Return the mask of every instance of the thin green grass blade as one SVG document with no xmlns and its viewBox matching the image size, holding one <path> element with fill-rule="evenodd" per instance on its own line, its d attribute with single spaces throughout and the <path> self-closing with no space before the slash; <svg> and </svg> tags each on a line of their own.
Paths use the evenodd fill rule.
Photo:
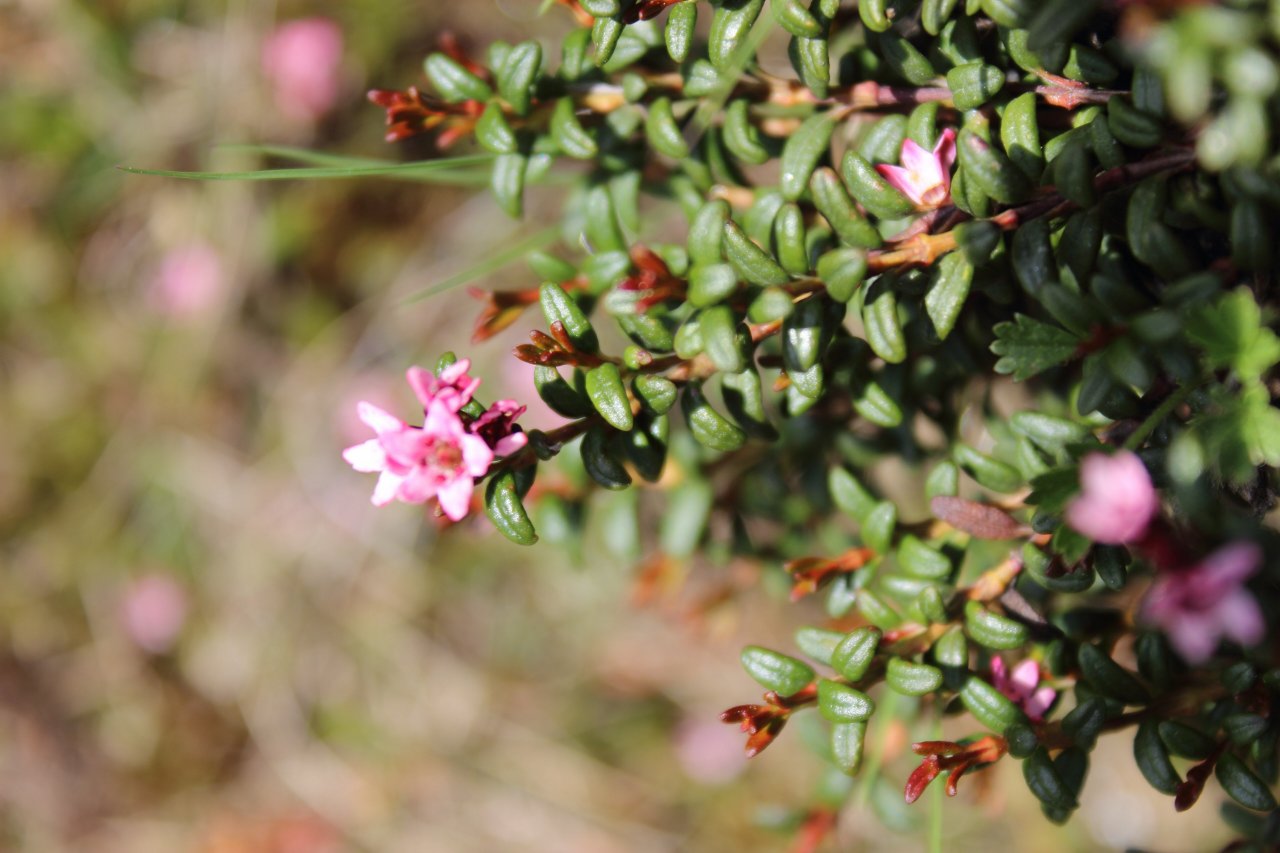
<svg viewBox="0 0 1280 853">
<path fill-rule="evenodd" d="M 291 146 L 267 144 L 226 144 L 215 146 L 220 150 L 255 153 L 287 160 L 311 166 L 352 167 L 361 167 L 391 165 L 399 165 L 392 161 L 369 157 L 336 154 Z"/>
<path fill-rule="evenodd" d="M 256 181 L 348 178 L 378 176 L 417 178 L 438 173 L 441 180 L 448 180 L 449 171 L 492 162 L 494 155 L 484 154 L 437 160 L 403 163 L 382 163 L 374 165 L 359 165 L 282 168 L 229 172 L 162 170 L 120 166 L 119 170 L 132 174 L 200 181 Z M 473 172 L 458 175 L 469 184 L 477 175 Z M 487 180 L 487 171 L 483 177 Z"/>
<path fill-rule="evenodd" d="M 469 283 L 477 279 L 490 274 L 521 258 L 528 252 L 554 243 L 559 234 L 559 226 L 552 226 L 532 234 L 502 250 L 492 254 L 484 260 L 442 281 L 409 295 L 401 301 L 401 305 L 411 304 Z"/>
</svg>

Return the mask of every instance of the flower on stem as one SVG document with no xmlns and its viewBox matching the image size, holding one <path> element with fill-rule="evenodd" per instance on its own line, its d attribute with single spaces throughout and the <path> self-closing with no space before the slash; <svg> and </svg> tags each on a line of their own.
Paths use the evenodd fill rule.
<svg viewBox="0 0 1280 853">
<path fill-rule="evenodd" d="M 1257 571 L 1263 558 L 1262 548 L 1251 542 L 1234 542 L 1216 550 L 1198 563 L 1187 568 L 1166 568 L 1161 570 L 1142 607 L 1142 617 L 1165 632 L 1174 648 L 1188 663 L 1197 664 L 1209 660 L 1224 636 L 1246 647 L 1260 642 L 1265 632 L 1265 624 L 1259 604 L 1243 583 Z"/>
<path fill-rule="evenodd" d="M 871 548 L 860 547 L 851 549 L 834 558 L 818 557 L 802 557 L 785 563 L 784 570 L 793 577 L 793 585 L 790 595 L 791 601 L 797 601 L 805 596 L 817 591 L 821 584 L 837 575 L 850 573 L 863 567 L 877 555 Z"/>
<path fill-rule="evenodd" d="M 472 132 L 484 109 L 484 103 L 473 100 L 451 103 L 423 94 L 415 86 L 403 91 L 374 89 L 366 93 L 369 101 L 387 110 L 385 141 L 394 142 L 434 130 L 440 130 L 436 140 L 437 147 L 442 150 L 447 148 L 454 142 Z"/>
<path fill-rule="evenodd" d="M 415 366 L 407 370 L 407 380 L 421 404 L 425 413 L 434 401 L 440 400 L 455 413 L 471 402 L 474 393 L 482 381 L 469 376 L 470 363 L 469 359 L 461 359 L 441 370 L 438 376 L 423 368 Z"/>
<path fill-rule="evenodd" d="M 468 514 L 475 481 L 486 474 L 495 457 L 509 455 L 524 447 L 528 440 L 514 422 L 526 409 L 512 400 L 500 400 L 476 417 L 468 417 L 462 410 L 470 404 L 480 380 L 468 376 L 470 361 L 464 358 L 434 374 L 417 366 L 409 369 L 407 379 L 424 410 L 423 427 L 412 426 L 379 407 L 363 400 L 356 406 L 361 420 L 375 431 L 377 437 L 345 449 L 342 457 L 358 471 L 380 474 L 371 501 L 376 506 L 383 506 L 395 500 L 418 505 L 436 497 L 444 514 L 456 523 Z"/>
<path fill-rule="evenodd" d="M 683 299 L 687 292 L 687 281 L 673 275 L 661 257 L 647 247 L 634 246 L 630 254 L 637 271 L 623 279 L 606 295 L 606 304 L 611 312 L 623 314 L 645 314 L 653 307 L 666 301 Z"/>
<path fill-rule="evenodd" d="M 1122 451 L 1116 454 L 1090 453 L 1080 464 L 1081 493 L 1066 507 L 1065 516 L 1071 527 L 1098 543 L 1113 545 L 1132 543 L 1142 539 L 1159 509 L 1159 497 L 1141 460 L 1132 452 Z"/>
<path fill-rule="evenodd" d="M 484 305 L 474 324 L 471 342 L 476 343 L 489 339 L 514 324 L 527 308 L 539 303 L 539 288 L 532 288 L 510 291 L 488 291 L 477 288 L 469 288 L 469 294 L 482 301 Z"/>
<path fill-rule="evenodd" d="M 763 695 L 767 705 L 748 704 L 729 708 L 719 716 L 723 723 L 739 723 L 741 730 L 749 735 L 745 748 L 748 759 L 753 757 L 765 749 L 776 737 L 784 727 L 791 713 L 798 707 L 815 702 L 817 695 L 817 684 L 813 683 L 791 696 L 782 697 L 772 690 Z"/>
<path fill-rule="evenodd" d="M 948 796 L 956 796 L 958 783 L 961 777 L 970 770 L 976 768 L 980 769 L 997 761 L 1007 752 L 1007 743 L 1003 737 L 989 735 L 976 739 L 967 739 L 959 742 L 933 741 L 915 743 L 911 747 L 916 754 L 925 756 L 924 760 L 911 774 L 906 784 L 904 794 L 906 803 L 912 804 L 920 797 L 931 782 L 944 771 L 949 771 L 946 792 Z"/>
<path fill-rule="evenodd" d="M 459 521 L 468 513 L 475 480 L 485 474 L 494 457 L 493 451 L 481 437 L 467 433 L 462 421 L 444 398 L 429 405 L 423 427 L 413 427 L 370 403 L 362 402 L 358 407 L 361 419 L 375 431 L 377 437 L 346 449 L 342 457 L 358 471 L 380 473 L 372 498 L 373 505 L 383 506 L 397 499 L 407 503 L 419 504 L 436 497 L 444 514 L 454 521 Z"/>
<path fill-rule="evenodd" d="M 496 401 L 469 426 L 472 433 L 481 437 L 497 456 L 507 456 L 524 447 L 528 440 L 526 434 L 515 429 L 515 421 L 526 411 L 526 407 L 509 398 Z"/>
<path fill-rule="evenodd" d="M 942 132 L 932 151 L 925 149 L 909 138 L 903 141 L 900 156 L 900 165 L 881 164 L 876 166 L 877 171 L 892 186 L 921 208 L 936 208 L 947 204 L 950 199 L 951 170 L 956 158 L 955 131 L 949 128 Z"/>
<path fill-rule="evenodd" d="M 1022 709 L 1033 722 L 1040 722 L 1056 698 L 1056 691 L 1049 686 L 1039 687 L 1041 675 L 1039 665 L 1036 661 L 1029 659 L 1024 660 L 1009 671 L 1001 658 L 997 656 L 991 659 L 991 671 L 994 685 L 999 691 Z"/>
</svg>

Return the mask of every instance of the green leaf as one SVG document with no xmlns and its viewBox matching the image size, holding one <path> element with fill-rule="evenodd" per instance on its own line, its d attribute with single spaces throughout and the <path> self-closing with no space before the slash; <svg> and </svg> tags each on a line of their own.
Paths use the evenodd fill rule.
<svg viewBox="0 0 1280 853">
<path fill-rule="evenodd" d="M 944 256 L 938 266 L 937 275 L 924 300 L 926 309 L 939 338 L 945 340 L 954 328 L 971 287 L 973 276 L 973 266 L 961 251 L 956 251 Z"/>
<path fill-rule="evenodd" d="M 726 452 L 736 450 L 744 444 L 747 437 L 745 432 L 725 418 L 712 407 L 696 384 L 688 384 L 685 388 L 681 398 L 682 411 L 696 441 L 711 449 Z"/>
<path fill-rule="evenodd" d="M 818 708 L 823 717 L 834 723 L 864 722 L 874 713 L 875 703 L 863 692 L 843 684 L 825 678 L 818 681 Z"/>
<path fill-rule="evenodd" d="M 1080 342 L 1075 336 L 1059 327 L 1047 324 L 1018 313 L 1014 321 L 997 324 L 994 329 L 996 340 L 991 346 L 992 352 L 1001 357 L 995 366 L 997 373 L 1012 374 L 1017 381 L 1024 381 L 1050 368 L 1067 361 L 1075 355 Z"/>
<path fill-rule="evenodd" d="M 427 77 L 444 100 L 453 103 L 469 100 L 485 102 L 492 96 L 492 90 L 489 85 L 456 60 L 443 53 L 436 52 L 429 55 L 424 63 L 424 69 Z"/>
<path fill-rule="evenodd" d="M 811 667 L 799 660 L 759 646 L 747 646 L 741 654 L 741 661 L 748 674 L 765 688 L 785 697 L 800 691 L 813 681 L 815 674 Z"/>
<path fill-rule="evenodd" d="M 873 626 L 865 626 L 849 633 L 838 643 L 831 655 L 831 665 L 839 673 L 851 682 L 856 683 L 867 673 L 874 659 L 882 634 L 881 630 Z"/>
<path fill-rule="evenodd" d="M 510 471 L 504 471 L 492 477 L 486 487 L 485 496 L 486 513 L 497 529 L 510 540 L 520 545 L 532 545 L 537 541 L 538 537 L 531 521 L 522 504 L 517 487 L 515 475 Z"/>
<path fill-rule="evenodd" d="M 540 43 L 532 39 L 513 46 L 508 52 L 502 66 L 497 72 L 500 94 L 512 107 L 517 114 L 522 116 L 528 114 L 532 103 L 532 89 L 540 68 L 542 57 L 542 49 Z"/>
<path fill-rule="evenodd" d="M 666 512 L 663 517 L 659 533 L 659 539 L 663 552 L 675 558 L 685 558 L 692 554 L 704 534 L 714 499 L 714 491 L 707 481 L 692 478 L 686 473 L 680 483 L 668 492 Z"/>
<path fill-rule="evenodd" d="M 625 489 L 633 480 L 621 460 L 620 456 L 609 440 L 611 434 L 607 429 L 597 426 L 586 433 L 581 443 L 580 449 L 583 466 L 591 478 L 602 487 L 611 490 Z"/>
<path fill-rule="evenodd" d="M 1229 751 L 1220 758 L 1215 768 L 1215 775 L 1222 787 L 1234 800 L 1247 808 L 1262 811 L 1270 811 L 1277 807 L 1276 799 L 1268 787 L 1243 761 Z"/>
<path fill-rule="evenodd" d="M 943 674 L 941 670 L 931 665 L 916 663 L 897 657 L 889 659 L 886 674 L 886 682 L 890 688 L 899 693 L 911 696 L 924 696 L 939 688 L 943 680 Z"/>
<path fill-rule="evenodd" d="M 780 163 L 781 172 L 779 180 L 782 191 L 787 200 L 795 201 L 803 194 L 820 159 L 828 153 L 831 138 L 835 128 L 835 122 L 830 112 L 824 111 L 809 117 L 789 137 L 782 151 Z"/>
<path fill-rule="evenodd" d="M 612 363 L 606 363 L 588 370 L 586 377 L 586 391 L 593 405 L 606 422 L 618 430 L 627 431 L 633 429 L 634 421 L 629 399 L 622 381 L 618 367 Z"/>
<path fill-rule="evenodd" d="M 1280 360 L 1280 337 L 1263 325 L 1261 311 L 1251 291 L 1242 287 L 1220 297 L 1213 305 L 1203 307 L 1190 315 L 1186 322 L 1188 339 L 1204 349 L 1206 358 L 1212 367 L 1231 367 L 1242 380 L 1257 380 Z"/>
<path fill-rule="evenodd" d="M 1169 751 L 1159 735 L 1158 724 L 1156 720 L 1147 720 L 1140 723 L 1135 735 L 1133 750 L 1136 763 L 1143 776 L 1152 787 L 1163 793 L 1173 795 L 1182 781 L 1169 758 Z"/>
<path fill-rule="evenodd" d="M 798 629 L 794 635 L 795 644 L 805 655 L 823 664 L 830 665 L 834 651 L 846 635 L 842 632 L 806 626 Z"/>
</svg>

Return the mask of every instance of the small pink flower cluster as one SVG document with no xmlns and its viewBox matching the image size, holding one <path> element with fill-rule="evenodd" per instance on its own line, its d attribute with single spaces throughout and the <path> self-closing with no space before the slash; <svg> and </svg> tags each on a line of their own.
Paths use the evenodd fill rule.
<svg viewBox="0 0 1280 853">
<path fill-rule="evenodd" d="M 1159 510 L 1159 497 L 1141 460 L 1132 452 L 1124 451 L 1111 455 L 1095 453 L 1085 457 L 1080 466 L 1082 492 L 1066 509 L 1065 518 L 1074 529 L 1100 543 L 1133 546 L 1157 564 L 1159 573 L 1142 607 L 1142 618 L 1163 630 L 1178 653 L 1191 664 L 1209 660 L 1223 637 L 1247 646 L 1261 641 L 1266 627 L 1258 601 L 1242 586 L 1259 568 L 1264 555 L 1256 543 L 1233 541 L 1194 563 L 1187 560 L 1166 530 L 1152 524 Z"/>
<path fill-rule="evenodd" d="M 991 660 L 991 672 L 994 685 L 997 690 L 1012 701 L 1025 712 L 1032 722 L 1041 722 L 1058 694 L 1052 687 L 1047 686 L 1040 687 L 1041 674 L 1039 664 L 1031 659 L 1024 660 L 1009 671 L 1001 658 L 995 655 Z"/>
<path fill-rule="evenodd" d="M 463 358 L 435 375 L 419 366 L 408 369 L 407 379 L 424 410 L 423 427 L 412 426 L 369 402 L 358 403 L 359 418 L 374 430 L 377 437 L 345 449 L 342 457 L 358 471 L 380 473 L 372 498 L 373 505 L 382 506 L 396 500 L 419 505 L 435 497 L 445 515 L 456 522 L 468 514 L 476 478 L 484 477 L 495 457 L 510 455 L 527 444 L 527 437 L 514 423 L 525 409 L 512 400 L 499 400 L 477 418 L 467 418 L 460 411 L 469 404 L 480 381 L 467 375 L 471 362 Z"/>
</svg>

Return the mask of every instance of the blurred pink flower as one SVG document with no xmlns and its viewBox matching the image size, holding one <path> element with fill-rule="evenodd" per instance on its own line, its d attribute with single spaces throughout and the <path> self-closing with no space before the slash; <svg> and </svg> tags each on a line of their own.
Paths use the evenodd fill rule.
<svg viewBox="0 0 1280 853">
<path fill-rule="evenodd" d="M 187 599 L 183 589 L 173 578 L 160 574 L 149 574 L 132 581 L 125 590 L 120 605 L 121 618 L 126 633 L 137 646 L 152 654 L 163 654 L 171 648 L 185 624 L 187 613 Z"/>
<path fill-rule="evenodd" d="M 1253 542 L 1234 542 L 1220 548 L 1191 568 L 1161 570 L 1142 607 L 1142 617 L 1163 630 L 1178 653 L 1191 664 L 1202 663 L 1212 656 L 1220 640 L 1225 637 L 1245 646 L 1253 645 L 1263 638 L 1265 626 L 1261 610 L 1256 600 L 1242 585 L 1257 571 L 1263 557 L 1262 549 Z"/>
<path fill-rule="evenodd" d="M 955 132 L 948 127 L 940 136 L 932 151 L 928 151 L 909 138 L 903 141 L 900 156 L 900 165 L 879 164 L 875 169 L 892 186 L 906 196 L 919 207 L 934 208 L 944 205 L 950 200 L 951 169 L 956 157 Z"/>
<path fill-rule="evenodd" d="M 468 433 L 452 404 L 456 394 L 446 394 L 429 402 L 422 428 L 412 427 L 389 413 L 367 402 L 361 402 L 358 407 L 361 419 L 376 432 L 377 437 L 345 449 L 343 456 L 357 471 L 381 473 L 372 497 L 373 505 L 382 506 L 396 499 L 417 505 L 435 497 L 447 517 L 457 522 L 468 514 L 475 479 L 484 475 L 495 455 L 483 438 Z"/>
<path fill-rule="evenodd" d="M 746 769 L 747 761 L 736 729 L 729 729 L 718 722 L 689 718 L 680 723 L 674 734 L 674 745 L 677 758 L 683 770 L 691 779 L 704 784 L 721 784 L 729 781 Z"/>
<path fill-rule="evenodd" d="M 287 117 L 299 121 L 315 122 L 332 108 L 338 97 L 340 78 L 339 74 L 343 48 L 343 38 L 340 28 L 334 21 L 324 18 L 309 18 L 290 21 L 279 25 L 265 41 L 261 55 L 262 70 L 273 86 L 276 104 Z"/>
<path fill-rule="evenodd" d="M 1159 497 L 1141 460 L 1132 452 L 1123 451 L 1114 454 L 1092 453 L 1085 457 L 1080 466 L 1081 492 L 1066 508 L 1065 517 L 1071 527 L 1098 543 L 1115 545 L 1131 543 L 1141 539 L 1159 508 Z"/>
<path fill-rule="evenodd" d="M 201 314 L 214 305 L 224 289 L 224 273 L 221 258 L 217 251 L 205 243 L 196 242 L 171 250 L 164 255 L 152 280 L 149 293 L 150 300 L 158 311 L 171 317 L 186 318 Z"/>
<path fill-rule="evenodd" d="M 1047 686 L 1037 689 L 1040 682 L 1040 668 L 1036 661 L 1027 659 L 1015 666 L 1010 674 L 1004 662 L 1000 657 L 996 656 L 991 659 L 991 669 L 994 685 L 1001 693 L 1020 707 L 1033 722 L 1040 722 L 1056 697 L 1056 691 Z"/>
</svg>

